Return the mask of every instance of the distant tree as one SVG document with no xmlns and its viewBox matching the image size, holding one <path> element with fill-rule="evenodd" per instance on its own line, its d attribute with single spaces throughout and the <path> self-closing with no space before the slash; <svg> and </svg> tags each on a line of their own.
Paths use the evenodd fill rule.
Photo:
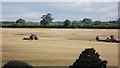
<svg viewBox="0 0 120 68">
<path fill-rule="evenodd" d="M 120 20 L 116 21 L 109 21 L 110 24 L 119 24 L 120 22 Z"/>
<path fill-rule="evenodd" d="M 43 20 L 40 21 L 41 25 L 46 26 L 52 22 L 53 18 L 52 19 L 52 14 L 51 13 L 47 13 L 47 15 L 42 15 L 41 19 Z"/>
<path fill-rule="evenodd" d="M 120 21 L 120 18 L 117 20 Z"/>
<path fill-rule="evenodd" d="M 103 23 L 100 21 L 94 21 L 94 24 L 97 25 L 101 25 Z"/>
<path fill-rule="evenodd" d="M 107 61 L 105 60 L 101 61 L 103 60 L 99 59 L 100 54 L 99 56 L 98 52 L 94 51 L 96 50 L 92 48 L 87 48 L 89 49 L 84 49 L 86 50 L 82 51 L 82 54 L 80 54 L 79 58 L 73 63 L 74 64 L 69 67 L 70 68 L 106 68 Z"/>
<path fill-rule="evenodd" d="M 82 23 L 87 24 L 93 24 L 93 21 L 92 20 L 88 18 L 84 18 L 82 21 Z"/>
<path fill-rule="evenodd" d="M 13 60 L 15 61 L 10 61 L 5 64 L 4 65 L 2 68 L 34 68 L 32 66 L 27 63 L 23 61 L 17 61 Z"/>
<path fill-rule="evenodd" d="M 70 22 L 67 18 L 64 22 L 64 26 L 67 27 L 70 25 Z"/>
<path fill-rule="evenodd" d="M 77 21 L 73 21 L 71 25 L 73 27 L 77 28 L 80 24 L 81 23 Z"/>
<path fill-rule="evenodd" d="M 25 20 L 20 18 L 20 19 L 17 20 L 16 23 L 25 23 Z"/>
</svg>

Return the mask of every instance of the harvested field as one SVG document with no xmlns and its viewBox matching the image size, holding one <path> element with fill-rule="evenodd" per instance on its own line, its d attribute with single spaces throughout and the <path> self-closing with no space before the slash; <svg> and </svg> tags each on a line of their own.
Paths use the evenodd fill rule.
<svg viewBox="0 0 120 68">
<path fill-rule="evenodd" d="M 114 35 L 117 40 L 118 38 L 118 30 L 116 29 L 37 29 L 19 28 L 2 28 L 2 56 L 3 64 L 10 60 L 23 60 L 29 63 L 34 66 L 68 66 L 74 62 L 78 57 L 81 52 L 82 51 L 86 48 L 95 48 L 96 51 L 100 54 L 100 58 L 108 61 L 108 66 L 118 66 L 118 43 L 117 43 L 99 42 L 95 41 L 95 37 L 100 35 L 101 39 L 106 39 L 108 36 L 113 35 Z M 39 38 L 39 40 L 22 40 L 23 37 L 29 37 L 30 35 L 31 34 L 36 34 Z"/>
</svg>

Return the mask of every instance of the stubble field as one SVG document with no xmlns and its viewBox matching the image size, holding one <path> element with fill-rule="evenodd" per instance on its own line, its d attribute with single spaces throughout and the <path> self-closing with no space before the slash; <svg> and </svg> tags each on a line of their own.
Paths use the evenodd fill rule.
<svg viewBox="0 0 120 68">
<path fill-rule="evenodd" d="M 19 28 L 2 28 L 2 60 L 3 64 L 10 60 L 21 60 L 25 61 L 34 66 L 68 66 L 72 64 L 78 58 L 80 53 L 86 48 L 93 48 L 100 54 L 100 58 L 104 60 L 104 59 L 108 61 L 108 66 L 118 66 L 118 43 L 117 43 L 99 42 L 95 41 L 95 37 L 98 36 L 102 39 L 107 39 L 105 38 L 111 35 L 114 35 L 117 40 L 118 38 L 118 30 L 116 29 L 43 29 L 35 28 L 37 29 Z M 38 36 L 39 38 L 39 40 L 22 40 L 23 37 L 28 37 L 32 34 L 34 34 Z"/>
</svg>

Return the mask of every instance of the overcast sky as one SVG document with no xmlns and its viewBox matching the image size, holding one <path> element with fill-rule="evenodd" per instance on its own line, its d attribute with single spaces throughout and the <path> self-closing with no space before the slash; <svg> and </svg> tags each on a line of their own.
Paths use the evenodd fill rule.
<svg viewBox="0 0 120 68">
<path fill-rule="evenodd" d="M 75 20 L 80 21 L 78 20 L 83 20 L 85 18 L 89 18 L 93 20 L 93 21 L 97 20 L 104 21 L 116 20 L 118 17 L 118 3 L 116 2 L 3 2 L 2 5 L 2 20 L 12 21 L 16 21 L 17 19 L 22 18 L 26 20 L 27 21 L 34 21 L 38 22 L 42 19 L 40 19 L 42 15 L 49 13 L 52 13 L 54 20 L 55 21 L 62 21 L 66 19 L 68 19 L 72 21 Z"/>
</svg>

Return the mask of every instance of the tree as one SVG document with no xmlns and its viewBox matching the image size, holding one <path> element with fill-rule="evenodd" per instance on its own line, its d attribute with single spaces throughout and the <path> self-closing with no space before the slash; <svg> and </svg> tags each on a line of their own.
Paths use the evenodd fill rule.
<svg viewBox="0 0 120 68">
<path fill-rule="evenodd" d="M 87 24 L 93 24 L 93 21 L 92 20 L 88 18 L 84 18 L 82 21 L 82 23 Z"/>
<path fill-rule="evenodd" d="M 80 24 L 81 23 L 77 21 L 73 21 L 71 25 L 73 27 L 77 28 Z"/>
<path fill-rule="evenodd" d="M 32 66 L 27 63 L 23 61 L 17 61 L 13 60 L 15 61 L 10 61 L 5 64 L 2 68 L 34 68 Z"/>
<path fill-rule="evenodd" d="M 117 20 L 120 21 L 120 18 Z"/>
<path fill-rule="evenodd" d="M 94 25 L 101 25 L 103 23 L 100 21 L 96 21 L 95 20 Z"/>
<path fill-rule="evenodd" d="M 47 13 L 47 15 L 42 15 L 41 19 L 43 20 L 40 21 L 41 25 L 46 26 L 52 22 L 53 18 L 52 19 L 52 14 L 51 13 Z"/>
<path fill-rule="evenodd" d="M 85 49 L 83 52 L 82 50 L 82 54 L 80 54 L 79 58 L 73 63 L 74 64 L 69 67 L 70 68 L 106 68 L 107 61 L 105 60 L 101 61 L 103 60 L 99 59 L 100 54 L 99 56 L 98 52 L 96 52 L 94 48 L 87 48 L 89 49 Z"/>
<path fill-rule="evenodd" d="M 64 22 L 64 26 L 67 27 L 70 25 L 70 22 L 67 18 Z"/>
<path fill-rule="evenodd" d="M 20 19 L 17 20 L 16 23 L 25 23 L 25 20 L 20 18 Z"/>
</svg>

